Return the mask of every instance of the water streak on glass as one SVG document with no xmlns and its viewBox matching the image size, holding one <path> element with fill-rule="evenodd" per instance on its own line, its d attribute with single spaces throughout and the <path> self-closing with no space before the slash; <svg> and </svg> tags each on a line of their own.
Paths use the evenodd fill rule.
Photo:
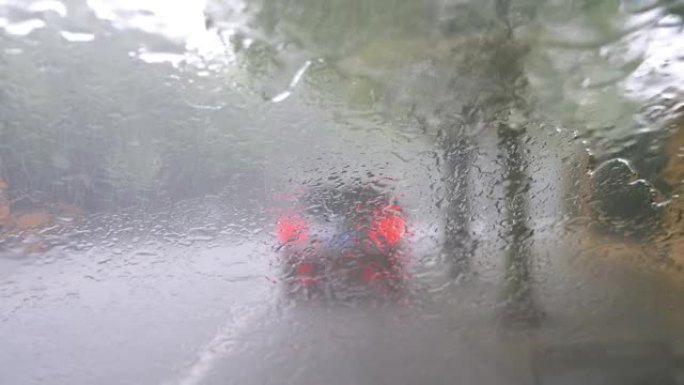
<svg viewBox="0 0 684 385">
<path fill-rule="evenodd" d="M 684 177 L 683 4 L 677 0 L 413 0 L 253 0 L 0 0 L 0 355 L 0 383 L 101 384 L 572 384 L 680 384 L 684 351 L 682 193 Z"/>
</svg>

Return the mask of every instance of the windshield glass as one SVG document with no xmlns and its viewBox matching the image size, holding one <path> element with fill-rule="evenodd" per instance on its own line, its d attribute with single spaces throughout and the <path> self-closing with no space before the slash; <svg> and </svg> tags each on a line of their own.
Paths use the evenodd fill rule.
<svg viewBox="0 0 684 385">
<path fill-rule="evenodd" d="M 677 384 L 682 382 L 684 307 L 684 244 L 682 183 L 684 179 L 684 2 L 675 0 L 0 0 L 0 384 L 472 384 Z"/>
</svg>

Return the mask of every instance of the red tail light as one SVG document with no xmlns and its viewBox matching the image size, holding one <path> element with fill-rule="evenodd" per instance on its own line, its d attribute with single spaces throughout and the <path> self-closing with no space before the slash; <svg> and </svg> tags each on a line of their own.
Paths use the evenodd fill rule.
<svg viewBox="0 0 684 385">
<path fill-rule="evenodd" d="M 401 213 L 401 208 L 397 205 L 389 205 L 375 213 L 373 221 L 369 229 L 368 237 L 378 246 L 385 245 L 393 246 L 400 242 L 403 237 L 406 233 L 406 226 L 405 221 Z"/>
<path fill-rule="evenodd" d="M 296 266 L 295 271 L 296 277 L 296 281 L 299 285 L 306 286 L 312 286 L 315 282 L 315 268 L 313 264 L 307 262 L 303 262 Z"/>
<path fill-rule="evenodd" d="M 362 267 L 360 277 L 361 275 L 361 278 L 364 282 L 369 283 L 374 280 L 381 278 L 381 274 L 375 266 L 367 265 Z"/>
<path fill-rule="evenodd" d="M 308 233 L 306 224 L 300 216 L 296 214 L 291 214 L 289 215 L 283 215 L 278 218 L 275 228 L 276 235 L 281 243 L 289 243 L 302 244 L 308 241 Z"/>
<path fill-rule="evenodd" d="M 304 276 L 312 276 L 314 272 L 314 267 L 312 263 L 303 262 L 305 263 L 300 263 L 296 268 L 295 270 L 297 275 Z"/>
</svg>

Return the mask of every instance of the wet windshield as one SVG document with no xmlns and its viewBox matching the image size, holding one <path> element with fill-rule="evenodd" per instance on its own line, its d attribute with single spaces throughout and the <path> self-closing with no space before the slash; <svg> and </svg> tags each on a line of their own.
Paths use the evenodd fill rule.
<svg viewBox="0 0 684 385">
<path fill-rule="evenodd" d="M 684 305 L 684 231 L 682 225 L 684 166 L 684 2 L 677 0 L 174 0 L 0 0 L 0 383 L 5 384 L 642 384 L 682 384 Z"/>
</svg>

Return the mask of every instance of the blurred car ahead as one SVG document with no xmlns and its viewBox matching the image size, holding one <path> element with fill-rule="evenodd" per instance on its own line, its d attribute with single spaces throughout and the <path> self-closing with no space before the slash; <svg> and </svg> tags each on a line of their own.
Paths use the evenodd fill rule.
<svg viewBox="0 0 684 385">
<path fill-rule="evenodd" d="M 370 185 L 342 187 L 316 187 L 304 192 L 286 208 L 279 210 L 275 225 L 275 232 L 285 295 L 290 298 L 303 299 L 347 300 L 370 299 L 400 299 L 405 292 L 408 279 L 406 268 L 408 260 L 408 248 L 405 241 L 408 231 L 404 213 L 396 198 Z"/>
</svg>

